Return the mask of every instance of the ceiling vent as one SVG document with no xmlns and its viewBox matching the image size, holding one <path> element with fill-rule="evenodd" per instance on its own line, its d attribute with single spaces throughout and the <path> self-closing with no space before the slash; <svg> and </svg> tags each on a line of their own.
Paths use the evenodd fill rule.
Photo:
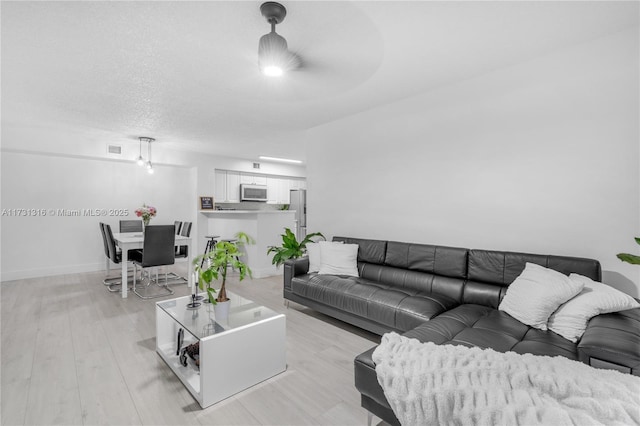
<svg viewBox="0 0 640 426">
<path fill-rule="evenodd" d="M 107 145 L 107 150 L 108 154 L 121 155 L 122 153 L 122 147 L 119 145 Z"/>
<path fill-rule="evenodd" d="M 260 169 L 260 163 L 254 162 L 253 164 L 253 168 L 256 169 Z"/>
</svg>

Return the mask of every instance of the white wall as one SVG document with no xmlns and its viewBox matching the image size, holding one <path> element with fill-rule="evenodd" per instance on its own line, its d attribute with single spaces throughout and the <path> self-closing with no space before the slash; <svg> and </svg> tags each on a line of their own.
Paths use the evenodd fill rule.
<svg viewBox="0 0 640 426">
<path fill-rule="evenodd" d="M 129 163 L 45 155 L 3 152 L 2 159 L 2 280 L 104 269 L 104 250 L 98 222 L 110 223 L 113 232 L 118 232 L 119 219 L 137 219 L 133 211 L 144 203 L 155 206 L 158 210 L 157 216 L 152 220 L 151 224 L 173 224 L 174 220 L 191 221 L 196 220 L 194 199 L 195 177 L 190 168 L 180 167 L 158 166 L 156 174 L 150 176 L 144 169 Z M 97 216 L 61 216 L 57 209 L 79 210 L 86 209 L 128 210 L 129 214 L 123 217 L 108 214 Z M 4 209 L 46 209 L 46 216 L 16 216 Z"/>
<path fill-rule="evenodd" d="M 615 254 L 622 251 L 638 253 L 633 237 L 640 236 L 640 180 L 638 68 L 638 27 L 631 30 L 579 45 L 541 58 L 423 94 L 310 130 L 307 135 L 308 211 L 309 232 L 467 247 L 589 257 L 600 260 L 605 271 L 603 280 L 631 294 L 639 297 L 640 268 L 617 261 Z"/>
</svg>

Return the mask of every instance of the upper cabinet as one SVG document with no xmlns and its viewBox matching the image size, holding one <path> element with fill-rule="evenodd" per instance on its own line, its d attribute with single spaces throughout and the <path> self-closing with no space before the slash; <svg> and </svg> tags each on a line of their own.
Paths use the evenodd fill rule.
<svg viewBox="0 0 640 426">
<path fill-rule="evenodd" d="M 225 202 L 227 199 L 227 172 L 223 170 L 215 170 L 215 185 L 214 202 Z"/>
<path fill-rule="evenodd" d="M 223 170 L 215 170 L 215 192 L 214 196 L 215 202 L 240 203 L 240 192 L 239 188 L 240 184 L 267 185 L 267 203 L 274 204 L 290 204 L 290 196 L 289 191 L 292 189 L 306 189 L 306 180 L 302 178 L 281 177 L 275 176 L 254 174 Z"/>
<path fill-rule="evenodd" d="M 219 170 L 215 170 L 215 185 L 214 202 L 240 202 L 240 193 L 239 189 L 240 181 L 240 173 L 231 171 Z"/>
<path fill-rule="evenodd" d="M 260 175 L 241 173 L 240 176 L 240 184 L 244 184 L 267 185 L 267 176 L 265 175 Z"/>
<path fill-rule="evenodd" d="M 267 191 L 267 199 L 268 197 L 267 203 L 272 204 L 278 204 L 279 198 L 279 184 L 280 178 L 274 177 L 266 177 Z"/>
<path fill-rule="evenodd" d="M 227 202 L 231 202 L 235 203 L 240 202 L 240 172 L 227 171 L 227 180 L 226 185 L 227 189 L 226 192 L 227 198 Z"/>
</svg>

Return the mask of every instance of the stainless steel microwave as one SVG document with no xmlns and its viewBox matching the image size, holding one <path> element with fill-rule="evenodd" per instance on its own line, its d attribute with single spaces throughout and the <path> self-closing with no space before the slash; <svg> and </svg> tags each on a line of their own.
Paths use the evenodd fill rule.
<svg viewBox="0 0 640 426">
<path fill-rule="evenodd" d="M 240 201 L 252 201 L 265 202 L 268 200 L 267 195 L 267 185 L 244 184 L 240 184 Z"/>
</svg>

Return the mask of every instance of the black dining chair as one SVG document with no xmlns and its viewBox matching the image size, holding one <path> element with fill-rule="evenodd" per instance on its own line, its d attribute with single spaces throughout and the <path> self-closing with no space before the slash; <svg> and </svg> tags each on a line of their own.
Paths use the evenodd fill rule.
<svg viewBox="0 0 640 426">
<path fill-rule="evenodd" d="M 142 232 L 143 230 L 143 224 L 142 220 L 120 220 L 119 225 L 119 233 L 134 232 Z"/>
<path fill-rule="evenodd" d="M 105 277 L 103 280 L 103 284 L 107 287 L 109 291 L 114 292 L 118 290 L 112 287 L 121 285 L 121 279 L 118 275 L 117 277 Z M 108 264 L 111 260 L 108 243 L 107 244 L 107 239 L 104 228 L 104 223 L 100 222 L 99 225 L 102 238 L 103 242 L 105 257 Z"/>
<path fill-rule="evenodd" d="M 133 288 L 133 292 L 139 297 L 143 299 L 148 299 L 170 295 L 175 293 L 167 285 L 167 273 L 165 268 L 165 277 L 163 282 L 158 280 L 158 267 L 172 265 L 175 263 L 175 229 L 174 225 L 149 225 L 145 229 L 143 249 L 135 251 L 132 258 L 135 270 L 139 266 L 141 269 L 141 282 L 143 279 L 143 274 L 146 268 L 156 268 L 156 277 L 153 281 L 150 271 L 147 275 L 148 277 L 145 293 L 149 292 L 151 281 L 155 282 L 160 287 L 166 289 L 166 292 L 152 295 L 139 293 L 136 286 L 136 271 L 134 271 Z"/>
<path fill-rule="evenodd" d="M 176 249 L 176 259 L 181 259 L 188 258 L 188 246 L 184 245 L 185 246 L 178 246 Z M 190 234 L 192 226 L 192 222 L 183 222 L 181 227 L 180 234 L 181 236 L 190 237 Z M 172 272 L 167 275 L 171 277 L 173 282 L 170 284 L 176 284 L 186 282 L 189 280 Z"/>
<path fill-rule="evenodd" d="M 110 225 L 104 223 L 100 223 L 100 228 L 102 233 L 105 253 L 109 260 L 115 264 L 121 264 L 122 260 L 122 255 L 121 250 L 117 248 Z M 120 290 L 117 287 L 122 285 L 121 277 L 116 277 L 112 278 L 106 278 L 102 281 L 108 288 L 109 292 L 116 292 Z M 134 250 L 129 250 L 128 253 L 129 257 L 133 254 Z"/>
<path fill-rule="evenodd" d="M 181 229 L 180 235 L 186 237 L 190 237 L 191 227 L 192 229 L 192 223 L 190 222 L 184 222 Z M 175 257 L 184 258 L 188 257 L 188 246 L 179 246 L 178 251 L 178 252 Z"/>
</svg>

